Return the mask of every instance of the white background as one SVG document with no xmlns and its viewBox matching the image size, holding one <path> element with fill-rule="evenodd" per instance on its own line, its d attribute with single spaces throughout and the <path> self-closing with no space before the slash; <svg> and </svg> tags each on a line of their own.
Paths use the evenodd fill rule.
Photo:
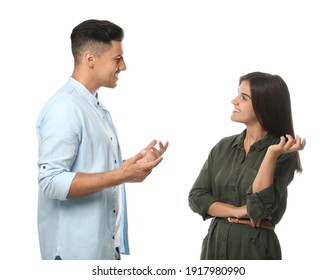
<svg viewBox="0 0 336 280">
<path fill-rule="evenodd" d="M 254 1 L 184 0 L 176 1 L 132 0 L 60 1 L 20 1 L 2 3 L 0 20 L 1 36 L 1 108 L 0 112 L 1 132 L 0 144 L 1 163 L 1 233 L 0 244 L 1 272 L 8 279 L 17 279 L 21 277 L 42 276 L 54 279 L 67 276 L 90 279 L 91 268 L 95 266 L 131 266 L 152 265 L 182 269 L 191 265 L 205 265 L 198 261 L 202 242 L 207 230 L 208 222 L 203 222 L 201 217 L 191 211 L 188 205 L 188 193 L 211 148 L 223 137 L 241 132 L 245 127 L 230 121 L 232 106 L 230 101 L 236 95 L 239 77 L 251 71 L 260 71 L 278 74 L 286 81 L 291 93 L 293 113 L 296 133 L 307 139 L 307 147 L 301 154 L 304 173 L 297 176 L 290 186 L 287 212 L 276 230 L 282 246 L 283 262 L 233 262 L 248 267 L 247 276 L 257 276 L 263 279 L 291 276 L 327 276 L 332 269 L 335 246 L 333 230 L 333 215 L 335 195 L 334 166 L 335 151 L 333 138 L 335 105 L 335 30 L 336 22 L 332 1 Z M 125 29 L 124 50 L 127 71 L 120 74 L 117 89 L 100 89 L 100 96 L 112 114 L 120 136 L 124 158 L 132 156 L 154 139 L 171 142 L 163 161 L 143 184 L 127 184 L 131 254 L 121 262 L 49 262 L 40 260 L 36 221 L 37 205 L 37 139 L 35 131 L 36 118 L 44 103 L 71 75 L 73 63 L 70 47 L 70 34 L 74 26 L 88 18 L 107 19 L 118 24 Z M 227 265 L 233 263 L 211 262 L 206 265 Z"/>
</svg>

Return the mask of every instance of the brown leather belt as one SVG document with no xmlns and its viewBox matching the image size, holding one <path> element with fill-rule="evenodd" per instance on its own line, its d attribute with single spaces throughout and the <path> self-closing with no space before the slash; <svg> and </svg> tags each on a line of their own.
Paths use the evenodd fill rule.
<svg viewBox="0 0 336 280">
<path fill-rule="evenodd" d="M 249 219 L 242 219 L 231 217 L 227 217 L 226 220 L 232 223 L 240 224 L 244 224 L 247 225 L 252 226 L 251 220 Z M 259 228 L 261 228 L 270 230 L 274 230 L 275 229 L 275 225 L 269 221 L 264 221 L 264 220 L 260 222 Z"/>
</svg>

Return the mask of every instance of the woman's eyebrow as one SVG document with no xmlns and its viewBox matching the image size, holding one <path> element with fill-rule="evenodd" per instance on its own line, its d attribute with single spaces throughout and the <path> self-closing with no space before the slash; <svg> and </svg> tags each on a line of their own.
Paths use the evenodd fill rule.
<svg viewBox="0 0 336 280">
<path fill-rule="evenodd" d="M 244 93 L 239 93 L 242 95 L 249 98 L 250 100 L 251 98 L 248 94 Z"/>
</svg>

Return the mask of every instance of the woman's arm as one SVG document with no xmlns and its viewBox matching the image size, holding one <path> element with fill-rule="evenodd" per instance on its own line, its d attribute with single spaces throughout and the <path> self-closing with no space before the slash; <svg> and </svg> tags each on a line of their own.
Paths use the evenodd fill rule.
<svg viewBox="0 0 336 280">
<path fill-rule="evenodd" d="M 273 193 L 272 197 L 277 193 L 279 194 L 280 190 L 288 185 L 291 180 L 292 179 L 285 177 L 290 175 L 288 168 L 283 167 L 283 168 L 276 171 L 277 162 L 280 155 L 292 153 L 304 149 L 306 143 L 305 139 L 301 140 L 302 139 L 298 136 L 294 139 L 291 135 L 286 135 L 287 139 L 283 136 L 280 139 L 279 144 L 273 145 L 269 147 L 263 160 L 256 177 L 252 185 L 252 194 L 258 195 L 252 199 L 252 204 L 258 205 L 256 198 L 259 197 L 259 193 L 267 191 L 268 196 Z M 260 216 L 266 209 L 262 210 L 262 208 L 258 210 L 258 207 L 251 207 L 251 198 L 248 207 L 248 216 Z M 251 218 L 252 226 L 259 227 L 261 220 L 255 220 Z M 277 172 L 278 179 L 274 178 Z M 276 183 L 277 189 L 272 189 L 276 187 L 275 186 Z M 254 209 L 252 214 L 251 211 L 252 209 Z M 267 202 L 271 204 L 271 201 Z"/>
<path fill-rule="evenodd" d="M 246 205 L 238 207 L 228 204 L 221 202 L 213 202 L 208 209 L 208 215 L 215 217 L 224 218 L 230 217 L 241 218 L 248 218 Z"/>
<path fill-rule="evenodd" d="M 304 149 L 306 143 L 305 139 L 301 140 L 302 139 L 298 136 L 294 139 L 291 135 L 281 136 L 279 144 L 273 145 L 270 146 L 267 151 L 263 161 L 260 167 L 252 186 L 252 193 L 259 192 L 272 185 L 273 183 L 276 164 L 278 157 L 283 154 L 295 152 Z"/>
</svg>

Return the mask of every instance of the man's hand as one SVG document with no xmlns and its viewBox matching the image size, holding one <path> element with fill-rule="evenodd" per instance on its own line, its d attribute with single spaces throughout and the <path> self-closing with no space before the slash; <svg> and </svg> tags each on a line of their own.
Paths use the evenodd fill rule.
<svg viewBox="0 0 336 280">
<path fill-rule="evenodd" d="M 154 161 L 159 158 L 164 154 L 168 147 L 169 142 L 167 142 L 163 145 L 164 144 L 160 141 L 154 140 L 142 151 L 145 153 L 144 157 L 137 161 L 141 163 L 147 162 L 151 162 Z M 158 149 L 155 147 L 157 143 L 159 144 L 159 148 Z"/>
<path fill-rule="evenodd" d="M 123 162 L 118 171 L 120 172 L 120 178 L 124 178 L 121 180 L 124 182 L 141 182 L 145 180 L 148 175 L 152 172 L 152 169 L 156 167 L 162 160 L 162 155 L 166 150 L 168 146 L 168 141 L 163 145 L 160 140 L 159 145 L 159 149 L 155 148 L 157 141 L 153 140 L 146 148 L 136 155 Z"/>
</svg>

